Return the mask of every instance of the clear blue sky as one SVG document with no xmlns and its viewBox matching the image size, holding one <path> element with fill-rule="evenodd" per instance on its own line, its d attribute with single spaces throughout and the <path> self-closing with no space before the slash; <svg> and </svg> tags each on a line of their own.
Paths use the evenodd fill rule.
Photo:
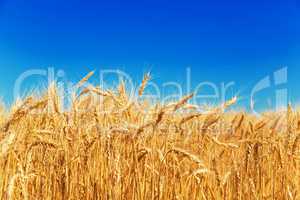
<svg viewBox="0 0 300 200">
<path fill-rule="evenodd" d="M 288 67 L 288 79 L 289 97 L 291 101 L 296 102 L 300 100 L 299 88 L 300 64 L 300 3 L 295 0 L 268 0 L 236 1 L 228 0 L 166 1 L 162 0 L 138 1 L 118 1 L 114 0 L 106 1 L 75 0 L 71 1 L 53 0 L 49 1 L 17 0 L 0 0 L 0 94 L 7 101 L 11 100 L 13 83 L 24 70 L 34 68 L 46 68 L 53 65 L 56 69 L 62 69 L 72 78 L 79 79 L 91 69 L 118 68 L 133 76 L 137 82 L 144 72 L 151 70 L 156 82 L 172 81 L 185 82 L 185 68 L 189 66 L 192 70 L 192 85 L 205 80 L 219 83 L 225 81 L 233 81 L 237 83 L 233 92 L 244 91 L 252 87 L 258 80 L 284 66 Z"/>
</svg>

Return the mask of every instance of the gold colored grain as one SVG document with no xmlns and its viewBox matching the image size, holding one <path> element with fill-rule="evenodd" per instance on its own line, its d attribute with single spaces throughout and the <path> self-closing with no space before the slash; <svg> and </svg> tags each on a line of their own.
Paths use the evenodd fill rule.
<svg viewBox="0 0 300 200">
<path fill-rule="evenodd" d="M 286 112 L 269 111 L 258 117 L 247 112 L 234 112 L 225 110 L 237 102 L 237 96 L 215 108 L 210 107 L 204 113 L 197 110 L 203 105 L 192 105 L 187 102 L 193 98 L 192 94 L 184 97 L 178 101 L 165 106 L 161 103 L 140 102 L 136 99 L 127 99 L 126 85 L 122 82 L 116 91 L 112 90 L 105 91 L 93 85 L 85 85 L 94 72 L 91 72 L 77 84 L 78 89 L 83 87 L 78 97 L 74 91 L 70 107 L 63 111 L 60 107 L 62 100 L 54 83 L 41 98 L 29 97 L 16 103 L 7 114 L 4 109 L 0 109 L 0 123 L 2 128 L 0 134 L 0 199 L 111 199 L 222 199 L 299 199 L 300 184 L 299 180 L 300 156 L 299 146 L 300 142 L 300 112 L 289 105 Z M 139 95 L 142 95 L 151 75 L 146 74 L 139 89 Z"/>
</svg>

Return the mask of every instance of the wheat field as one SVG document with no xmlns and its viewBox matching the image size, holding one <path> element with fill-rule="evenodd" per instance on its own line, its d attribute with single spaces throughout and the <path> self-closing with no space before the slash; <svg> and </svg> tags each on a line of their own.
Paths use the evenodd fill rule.
<svg viewBox="0 0 300 200">
<path fill-rule="evenodd" d="M 267 112 L 258 117 L 245 112 L 226 112 L 227 108 L 236 103 L 237 97 L 205 112 L 194 111 L 197 106 L 188 104 L 192 94 L 183 97 L 180 101 L 165 105 L 153 105 L 145 100 L 141 101 L 129 99 L 123 82 L 115 91 L 104 90 L 92 85 L 84 86 L 92 73 L 79 82 L 76 87 L 81 88 L 80 93 L 75 95 L 68 111 L 62 111 L 60 106 L 61 102 L 54 83 L 42 97 L 31 96 L 17 102 L 9 111 L 1 110 L 0 122 L 1 126 L 0 145 L 0 199 L 23 199 L 27 200 L 36 199 L 135 199 L 139 200 L 148 199 L 201 199 L 205 200 L 222 199 L 250 200 L 255 199 L 300 199 L 300 113 L 289 106 L 286 112 Z M 137 94 L 142 96 L 150 76 L 146 74 Z"/>
</svg>

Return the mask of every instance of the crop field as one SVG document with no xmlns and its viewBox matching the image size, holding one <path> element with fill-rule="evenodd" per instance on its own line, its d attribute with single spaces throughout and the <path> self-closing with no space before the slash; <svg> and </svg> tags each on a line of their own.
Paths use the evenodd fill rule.
<svg viewBox="0 0 300 200">
<path fill-rule="evenodd" d="M 218 199 L 239 200 L 266 199 L 300 199 L 300 112 L 289 106 L 282 112 L 266 112 L 259 117 L 245 112 L 226 111 L 239 100 L 235 97 L 220 105 L 201 113 L 196 106 L 188 103 L 194 94 L 188 94 L 179 101 L 165 105 L 148 103 L 147 99 L 133 100 L 128 97 L 123 82 L 114 90 L 106 90 L 91 85 L 85 86 L 92 72 L 79 82 L 76 87 L 80 88 L 80 92 L 73 97 L 69 110 L 61 110 L 61 100 L 53 83 L 43 95 L 38 97 L 33 95 L 16 102 L 12 108 L 2 108 L 0 119 L 1 128 L 0 143 L 0 199 L 13 199 L 51 199 L 134 199 L 138 200 L 149 199 L 207 200 Z M 146 74 L 137 93 L 142 96 L 150 77 Z"/>
</svg>

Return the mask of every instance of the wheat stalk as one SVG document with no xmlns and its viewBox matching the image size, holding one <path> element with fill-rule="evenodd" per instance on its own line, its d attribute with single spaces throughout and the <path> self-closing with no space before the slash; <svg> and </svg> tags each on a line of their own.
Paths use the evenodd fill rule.
<svg viewBox="0 0 300 200">
<path fill-rule="evenodd" d="M 94 75 L 95 71 L 92 71 L 90 72 L 82 79 L 77 83 L 75 87 L 78 88 L 82 87 L 90 78 L 91 77 Z"/>
<path fill-rule="evenodd" d="M 78 96 L 74 91 L 69 107 L 64 110 L 60 108 L 61 99 L 58 94 L 58 88 L 53 83 L 43 96 L 26 98 L 17 102 L 8 113 L 0 109 L 0 122 L 2 129 L 0 136 L 0 199 L 141 199 L 275 199 L 298 199 L 300 190 L 299 173 L 300 162 L 299 149 L 300 112 L 290 106 L 287 112 L 268 111 L 259 117 L 247 112 L 231 111 L 224 110 L 236 103 L 239 98 L 235 97 L 219 106 L 207 108 L 207 112 L 197 111 L 204 106 L 188 104 L 194 95 L 188 95 L 173 103 L 166 105 L 162 103 L 139 102 L 137 98 L 128 99 L 125 82 L 121 82 L 116 90 L 103 90 L 99 87 L 86 84 L 94 72 L 91 72 L 75 86 L 81 89 Z M 142 95 L 151 75 L 145 74 L 138 96 Z M 48 108 L 54 113 L 43 112 Z M 282 119 L 287 119 L 285 124 Z"/>
<path fill-rule="evenodd" d="M 142 83 L 139 89 L 138 94 L 140 96 L 142 96 L 146 87 L 147 84 L 151 78 L 151 77 L 150 73 L 146 73 L 148 74 L 145 74 L 143 79 L 142 82 Z"/>
</svg>

